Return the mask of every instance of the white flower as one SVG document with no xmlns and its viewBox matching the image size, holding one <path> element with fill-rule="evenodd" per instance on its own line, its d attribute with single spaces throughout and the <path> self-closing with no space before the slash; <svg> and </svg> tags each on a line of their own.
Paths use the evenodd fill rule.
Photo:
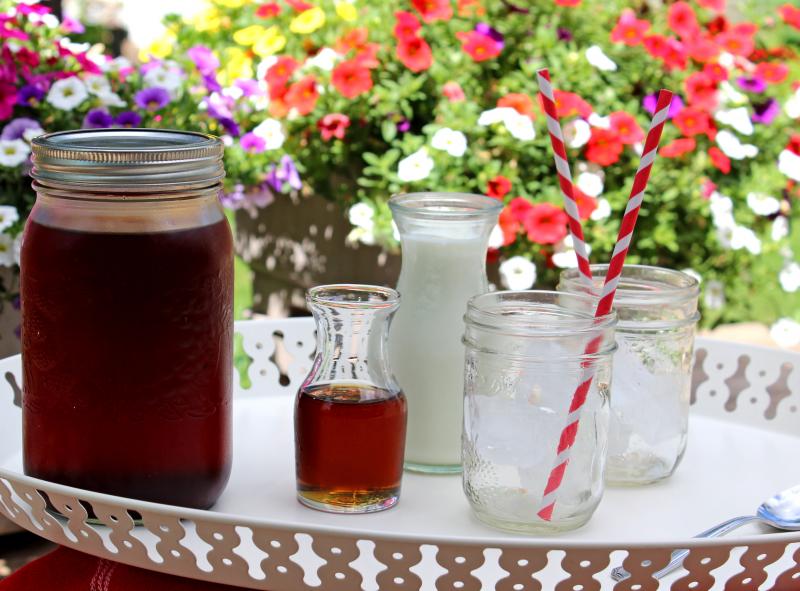
<svg viewBox="0 0 800 591">
<path fill-rule="evenodd" d="M 526 258 L 519 256 L 514 256 L 504 261 L 499 267 L 499 272 L 503 286 L 511 290 L 523 290 L 531 288 L 534 285 L 537 275 L 536 265 Z"/>
<path fill-rule="evenodd" d="M 101 75 L 89 75 L 84 78 L 84 83 L 89 93 L 100 96 L 101 95 L 112 92 L 111 89 L 110 84 L 106 77 Z"/>
<path fill-rule="evenodd" d="M 779 346 L 787 348 L 797 346 L 800 342 L 800 323 L 788 318 L 781 318 L 770 327 L 770 336 Z"/>
<path fill-rule="evenodd" d="M 158 86 L 167 89 L 174 97 L 176 93 L 181 87 L 183 82 L 183 77 L 182 72 L 178 66 L 167 63 L 164 64 L 150 69 L 144 76 L 144 80 L 147 86 Z"/>
<path fill-rule="evenodd" d="M 467 141 L 466 137 L 462 132 L 447 128 L 441 128 L 435 132 L 431 140 L 431 146 L 436 149 L 445 151 L 452 156 L 457 157 L 462 157 L 467 148 Z"/>
<path fill-rule="evenodd" d="M 19 220 L 19 214 L 16 208 L 12 206 L 8 206 L 0 205 L 0 231 L 5 230 Z"/>
<path fill-rule="evenodd" d="M 26 142 L 20 139 L 15 140 L 0 140 L 0 166 L 7 167 L 16 167 L 25 161 L 30 152 L 30 148 Z"/>
<path fill-rule="evenodd" d="M 731 223 L 723 225 L 716 225 L 717 230 L 716 232 L 717 238 L 721 246 L 725 249 L 731 249 L 732 247 L 731 242 L 734 229 L 736 225 L 731 216 Z"/>
<path fill-rule="evenodd" d="M 608 200 L 604 198 L 600 198 L 597 202 L 597 206 L 595 210 L 590 214 L 590 219 L 594 221 L 600 221 L 604 220 L 609 217 L 611 213 L 611 209 L 610 204 Z"/>
<path fill-rule="evenodd" d="M 800 156 L 788 150 L 784 150 L 779 154 L 778 167 L 779 171 L 793 180 L 800 182 Z"/>
<path fill-rule="evenodd" d="M 536 136 L 535 130 L 531 119 L 527 116 L 523 115 L 512 109 L 513 115 L 509 114 L 504 120 L 504 124 L 506 128 L 513 137 L 522 141 L 528 141 L 533 140 Z"/>
<path fill-rule="evenodd" d="M 503 246 L 504 242 L 504 235 L 501 228 L 498 223 L 492 230 L 489 237 L 488 244 L 488 248 L 493 249 L 498 249 Z"/>
<path fill-rule="evenodd" d="M 59 19 L 55 15 L 50 13 L 46 13 L 39 16 L 40 22 L 49 28 L 53 29 L 59 26 Z"/>
<path fill-rule="evenodd" d="M 8 267 L 13 266 L 15 262 L 14 257 L 14 242 L 11 236 L 7 234 L 0 234 L 0 266 Z"/>
<path fill-rule="evenodd" d="M 372 207 L 366 203 L 360 202 L 353 205 L 348 212 L 348 219 L 353 226 L 367 230 L 372 231 L 374 227 L 374 211 Z"/>
<path fill-rule="evenodd" d="M 591 172 L 581 172 L 576 179 L 576 186 L 584 193 L 592 197 L 598 197 L 603 191 L 603 178 L 598 174 Z"/>
<path fill-rule="evenodd" d="M 738 91 L 727 81 L 722 81 L 719 86 L 719 91 L 722 103 L 736 105 L 743 105 L 748 103 L 747 96 Z"/>
<path fill-rule="evenodd" d="M 58 80 L 53 83 L 47 95 L 46 100 L 55 107 L 62 110 L 70 111 L 82 103 L 89 96 L 85 86 L 78 78 L 74 76 Z"/>
<path fill-rule="evenodd" d="M 577 267 L 577 255 L 574 249 L 574 241 L 572 235 L 568 234 L 563 240 L 559 246 L 559 251 L 554 253 L 551 259 L 554 265 L 560 268 L 573 268 Z M 585 244 L 587 256 L 590 255 L 592 250 L 590 244 Z"/>
<path fill-rule="evenodd" d="M 760 240 L 754 232 L 749 228 L 740 225 L 736 225 L 732 229 L 730 240 L 731 247 L 735 250 L 739 250 L 743 248 L 749 251 L 752 255 L 757 255 L 761 253 L 762 244 Z"/>
<path fill-rule="evenodd" d="M 714 116 L 717 121 L 732 127 L 738 132 L 744 135 L 751 135 L 754 131 L 754 127 L 746 107 L 742 106 L 733 109 L 717 111 Z"/>
<path fill-rule="evenodd" d="M 733 203 L 730 198 L 715 191 L 710 197 L 710 209 L 714 226 L 719 229 L 728 230 L 732 229 L 736 224 L 733 215 Z M 725 239 L 720 241 L 724 244 L 729 243 L 730 236 L 728 235 Z"/>
<path fill-rule="evenodd" d="M 361 243 L 367 245 L 371 245 L 375 244 L 375 238 L 372 230 L 358 227 L 352 229 L 346 238 L 346 242 L 353 244 Z"/>
<path fill-rule="evenodd" d="M 256 79 L 260 81 L 265 79 L 268 69 L 278 62 L 278 56 L 274 55 L 265 58 L 258 64 L 256 71 Z"/>
<path fill-rule="evenodd" d="M 509 107 L 497 107 L 482 112 L 479 117 L 478 121 L 478 125 L 487 126 L 497 123 L 504 122 L 509 116 L 518 115 L 520 114 L 514 109 Z"/>
<path fill-rule="evenodd" d="M 784 291 L 792 293 L 800 289 L 800 265 L 796 262 L 788 262 L 779 273 L 779 281 Z"/>
<path fill-rule="evenodd" d="M 313 67 L 325 71 L 331 71 L 334 67 L 336 63 L 340 58 L 340 56 L 336 51 L 328 47 L 322 49 L 315 55 L 307 60 L 304 65 L 304 69 L 307 67 Z"/>
<path fill-rule="evenodd" d="M 774 197 L 761 193 L 750 192 L 747 196 L 746 201 L 751 210 L 758 215 L 766 216 L 770 216 L 780 211 L 780 201 Z"/>
<path fill-rule="evenodd" d="M 719 55 L 718 60 L 719 64 L 723 66 L 724 68 L 728 69 L 732 68 L 735 64 L 735 56 L 728 52 L 723 52 Z"/>
<path fill-rule="evenodd" d="M 716 136 L 716 142 L 725 155 L 733 159 L 740 160 L 746 158 L 751 158 L 756 156 L 759 151 L 755 145 L 749 144 L 742 144 L 739 139 L 728 130 L 720 130 Z"/>
<path fill-rule="evenodd" d="M 704 302 L 706 308 L 713 309 L 719 309 L 723 307 L 726 302 L 724 286 L 720 281 L 714 280 L 707 282 L 704 292 Z"/>
<path fill-rule="evenodd" d="M 45 133 L 41 127 L 33 127 L 26 129 L 23 133 L 23 137 L 25 141 L 29 143 L 35 138 Z"/>
<path fill-rule="evenodd" d="M 576 118 L 566 123 L 563 128 L 564 139 L 567 145 L 572 148 L 579 148 L 586 144 L 589 140 L 591 135 L 590 125 L 582 119 Z"/>
<path fill-rule="evenodd" d="M 236 86 L 229 86 L 222 89 L 221 94 L 224 96 L 232 98 L 234 101 L 238 100 L 243 96 L 244 92 L 240 87 Z"/>
<path fill-rule="evenodd" d="M 113 59 L 114 60 L 106 61 L 100 65 L 103 72 L 110 73 L 117 73 L 123 69 L 131 68 L 132 66 L 131 62 L 126 58 L 121 56 Z"/>
<path fill-rule="evenodd" d="M 772 224 L 771 233 L 771 237 L 773 241 L 777 241 L 781 240 L 786 237 L 789 233 L 789 229 L 788 220 L 785 216 L 779 216 L 775 218 Z"/>
<path fill-rule="evenodd" d="M 636 142 L 631 146 L 634 152 L 639 156 L 641 156 L 643 152 L 644 147 L 644 143 L 642 142 Z"/>
<path fill-rule="evenodd" d="M 125 107 L 128 105 L 117 93 L 109 91 L 98 95 L 99 102 L 104 106 L 109 107 Z"/>
<path fill-rule="evenodd" d="M 608 57 L 598 45 L 592 45 L 586 50 L 585 55 L 589 63 L 596 68 L 603 71 L 617 71 L 617 64 Z"/>
<path fill-rule="evenodd" d="M 434 167 L 434 160 L 429 156 L 427 148 L 423 147 L 400 161 L 398 165 L 398 176 L 401 181 L 408 182 L 423 180 L 429 176 Z"/>
<path fill-rule="evenodd" d="M 684 273 L 695 279 L 698 283 L 698 284 L 702 283 L 702 277 L 698 272 L 693 269 L 689 268 L 686 268 L 681 271 Z"/>
<path fill-rule="evenodd" d="M 276 119 L 268 118 L 253 129 L 252 133 L 261 138 L 265 141 L 265 149 L 270 150 L 275 150 L 281 148 L 286 138 L 281 123 Z"/>
<path fill-rule="evenodd" d="M 608 116 L 603 117 L 598 114 L 593 112 L 588 118 L 588 123 L 592 126 L 597 128 L 606 129 L 610 129 L 611 125 L 610 117 Z"/>
<path fill-rule="evenodd" d="M 784 105 L 785 112 L 790 118 L 795 119 L 800 118 L 800 88 L 798 88 L 792 96 L 788 99 Z"/>
<path fill-rule="evenodd" d="M 67 37 L 60 39 L 59 44 L 60 46 L 74 53 L 84 53 L 88 52 L 91 48 L 91 44 L 87 42 L 88 43 L 74 43 Z"/>
</svg>

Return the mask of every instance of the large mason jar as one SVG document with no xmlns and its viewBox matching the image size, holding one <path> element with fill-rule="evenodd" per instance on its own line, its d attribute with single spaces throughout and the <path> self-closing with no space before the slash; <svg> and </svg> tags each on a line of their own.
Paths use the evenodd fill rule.
<svg viewBox="0 0 800 591">
<path fill-rule="evenodd" d="M 223 171 L 221 141 L 198 133 L 137 129 L 64 132 L 42 136 L 33 140 L 35 203 L 24 232 L 21 260 L 24 468 L 28 475 L 80 488 L 156 502 L 203 508 L 213 505 L 227 482 L 231 464 L 232 302 L 233 260 L 231 232 L 218 200 Z"/>
<path fill-rule="evenodd" d="M 464 341 L 466 348 L 463 441 L 463 489 L 475 514 L 482 521 L 499 529 L 529 533 L 549 533 L 577 528 L 590 518 L 601 499 L 604 488 L 604 469 L 607 447 L 609 394 L 614 337 L 615 313 L 595 319 L 593 297 L 544 291 L 493 292 L 471 299 L 467 310 Z"/>
<path fill-rule="evenodd" d="M 678 466 L 686 448 L 693 362 L 693 349 L 696 326 L 699 316 L 697 309 L 699 290 L 698 280 L 685 273 L 665 268 L 636 265 L 625 265 L 616 292 L 614 303 L 618 316 L 617 337 L 618 349 L 615 353 L 609 443 L 609 452 L 606 479 L 610 485 L 638 485 L 652 483 L 669 477 Z M 608 265 L 591 265 L 595 288 L 588 288 L 574 268 L 561 273 L 558 291 L 599 294 L 608 269 Z"/>
</svg>

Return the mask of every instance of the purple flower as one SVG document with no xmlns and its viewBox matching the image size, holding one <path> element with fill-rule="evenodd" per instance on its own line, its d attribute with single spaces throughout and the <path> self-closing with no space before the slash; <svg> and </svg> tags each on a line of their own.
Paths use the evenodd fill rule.
<svg viewBox="0 0 800 591">
<path fill-rule="evenodd" d="M 266 143 L 265 140 L 252 132 L 248 132 L 240 138 L 240 144 L 243 150 L 252 153 L 259 153 L 264 151 L 266 147 Z"/>
<path fill-rule="evenodd" d="M 558 27 L 557 32 L 557 39 L 560 41 L 566 41 L 568 42 L 573 40 L 573 35 L 569 29 L 562 27 Z"/>
<path fill-rule="evenodd" d="M 402 133 L 405 133 L 409 131 L 411 127 L 410 121 L 408 120 L 409 119 L 403 118 L 396 124 L 397 130 L 398 131 Z"/>
<path fill-rule="evenodd" d="M 215 73 L 210 73 L 208 74 L 202 74 L 202 78 L 206 89 L 210 92 L 222 92 L 222 87 L 217 80 Z"/>
<path fill-rule="evenodd" d="M 187 55 L 194 63 L 200 73 L 204 75 L 211 75 L 215 74 L 220 65 L 219 60 L 208 47 L 201 45 L 196 45 L 187 50 Z"/>
<path fill-rule="evenodd" d="M 302 181 L 291 157 L 287 155 L 283 155 L 279 165 L 272 165 L 270 172 L 267 176 L 266 183 L 276 191 L 283 192 L 283 183 L 288 182 L 290 188 L 298 190 L 302 187 Z"/>
<path fill-rule="evenodd" d="M 118 114 L 114 119 L 114 124 L 119 127 L 124 127 L 129 128 L 138 127 L 142 121 L 142 117 L 135 111 L 125 111 Z"/>
<path fill-rule="evenodd" d="M 224 207 L 232 209 L 239 209 L 243 204 L 245 199 L 244 188 L 243 184 L 236 184 L 231 192 L 221 191 L 219 197 L 221 203 Z"/>
<path fill-rule="evenodd" d="M 151 111 L 159 110 L 165 106 L 170 102 L 170 96 L 168 91 L 161 87 L 151 87 L 138 91 L 134 97 L 136 103 L 139 108 Z"/>
<path fill-rule="evenodd" d="M 86 115 L 83 121 L 82 128 L 106 128 L 111 127 L 114 122 L 114 118 L 104 109 L 91 109 Z"/>
<path fill-rule="evenodd" d="M 504 46 L 504 36 L 498 31 L 486 23 L 480 22 L 475 27 L 475 31 L 491 38 L 495 41 L 499 49 L 502 49 Z"/>
<path fill-rule="evenodd" d="M 243 91 L 243 96 L 246 97 L 262 94 L 262 91 L 257 81 L 252 79 L 239 79 L 234 82 L 234 85 Z"/>
<path fill-rule="evenodd" d="M 37 129 L 41 130 L 40 124 L 35 119 L 21 117 L 14 119 L 5 125 L 5 126 L 0 134 L 0 140 L 16 140 L 24 138 L 25 131 L 32 129 Z"/>
<path fill-rule="evenodd" d="M 670 119 L 676 116 L 685 106 L 683 101 L 679 95 L 675 94 L 671 100 L 668 116 Z M 644 97 L 642 104 L 644 109 L 651 114 L 654 114 L 657 106 L 657 94 L 651 94 Z"/>
<path fill-rule="evenodd" d="M 274 201 L 274 196 L 272 191 L 269 186 L 269 184 L 265 182 L 260 185 L 253 190 L 247 192 L 245 196 L 248 202 L 253 205 L 260 208 L 266 207 Z"/>
<path fill-rule="evenodd" d="M 762 93 L 766 88 L 766 83 L 761 77 L 738 77 L 736 80 L 739 87 L 747 92 L 756 93 Z"/>
<path fill-rule="evenodd" d="M 37 85 L 32 84 L 28 84 L 21 87 L 17 96 L 17 104 L 29 106 L 33 106 L 32 101 L 36 101 L 38 102 L 42 101 L 45 95 L 45 90 Z"/>
<path fill-rule="evenodd" d="M 85 28 L 80 21 L 69 16 L 64 16 L 61 24 L 63 29 L 68 33 L 74 33 L 81 34 L 85 32 Z"/>
<path fill-rule="evenodd" d="M 777 100 L 770 98 L 765 102 L 754 105 L 754 112 L 751 118 L 753 122 L 760 123 L 766 125 L 770 125 L 780 112 L 780 106 Z"/>
<path fill-rule="evenodd" d="M 163 60 L 151 59 L 150 61 L 146 62 L 140 66 L 140 73 L 143 75 L 147 74 L 150 71 L 162 67 L 164 63 Z"/>
<path fill-rule="evenodd" d="M 230 97 L 224 96 L 215 92 L 204 100 L 208 114 L 219 122 L 230 135 L 239 136 L 242 132 L 234 119 L 232 109 L 236 102 Z"/>
</svg>

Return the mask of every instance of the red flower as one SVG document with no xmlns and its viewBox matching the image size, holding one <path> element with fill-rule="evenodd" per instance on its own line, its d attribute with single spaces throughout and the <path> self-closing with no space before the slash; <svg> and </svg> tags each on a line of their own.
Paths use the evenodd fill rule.
<svg viewBox="0 0 800 591">
<path fill-rule="evenodd" d="M 676 139 L 662 147 L 659 151 L 659 155 L 668 158 L 675 158 L 681 156 L 694 150 L 696 146 L 696 141 L 692 138 L 683 138 L 679 139 Z"/>
<path fill-rule="evenodd" d="M 450 20 L 453 16 L 453 11 L 450 0 L 411 0 L 412 5 L 420 14 L 426 23 L 432 22 L 438 20 Z"/>
<path fill-rule="evenodd" d="M 703 7 L 712 10 L 716 12 L 723 12 L 725 9 L 726 0 L 697 0 L 698 4 Z"/>
<path fill-rule="evenodd" d="M 790 139 L 786 147 L 786 149 L 800 156 L 800 134 L 793 134 Z"/>
<path fill-rule="evenodd" d="M 334 137 L 340 139 L 344 138 L 346 130 L 350 125 L 350 120 L 347 115 L 339 113 L 332 113 L 324 116 L 317 122 L 317 126 L 320 131 L 323 140 L 327 141 Z"/>
<path fill-rule="evenodd" d="M 709 149 L 708 152 L 713 165 L 724 174 L 728 174 L 731 169 L 731 164 L 730 160 L 718 147 L 714 146 Z"/>
<path fill-rule="evenodd" d="M 717 82 L 704 72 L 694 72 L 685 79 L 684 84 L 686 91 L 689 104 L 699 109 L 710 111 L 716 107 L 717 103 Z"/>
<path fill-rule="evenodd" d="M 506 246 L 515 242 L 519 231 L 521 227 L 521 223 L 517 219 L 510 205 L 504 208 L 500 213 L 498 222 L 503 233 L 503 245 Z"/>
<path fill-rule="evenodd" d="M 442 94 L 451 102 L 460 102 L 465 100 L 465 94 L 459 83 L 451 80 L 445 83 L 442 88 Z"/>
<path fill-rule="evenodd" d="M 670 6 L 668 12 L 668 22 L 669 28 L 683 38 L 690 38 L 698 33 L 699 27 L 695 13 L 689 4 L 683 1 L 678 1 Z"/>
<path fill-rule="evenodd" d="M 703 72 L 706 74 L 713 80 L 716 82 L 721 82 L 729 79 L 729 71 L 721 65 L 717 63 L 709 63 L 704 65 Z"/>
<path fill-rule="evenodd" d="M 396 22 L 394 29 L 394 36 L 399 40 L 414 38 L 418 36 L 418 33 L 421 28 L 421 24 L 415 15 L 409 12 L 402 11 L 395 12 Z"/>
<path fill-rule="evenodd" d="M 707 23 L 706 23 L 705 27 L 710 34 L 714 35 L 725 31 L 729 29 L 729 24 L 727 20 L 724 16 L 719 15 Z"/>
<path fill-rule="evenodd" d="M 637 45 L 642 42 L 650 25 L 649 21 L 637 19 L 632 9 L 625 9 L 620 16 L 618 21 L 611 33 L 611 39 L 613 42 L 622 43 L 626 45 L 633 46 Z"/>
<path fill-rule="evenodd" d="M 679 112 L 672 120 L 673 124 L 680 130 L 683 135 L 688 137 L 709 132 L 710 124 L 710 120 L 707 113 L 691 107 L 686 107 Z"/>
<path fill-rule="evenodd" d="M 789 70 L 787 66 L 783 64 L 772 62 L 762 62 L 757 65 L 756 70 L 756 76 L 764 79 L 767 83 L 776 84 L 785 80 L 788 75 Z"/>
<path fill-rule="evenodd" d="M 475 31 L 461 32 L 456 33 L 456 37 L 461 41 L 463 50 L 471 56 L 474 61 L 479 62 L 488 60 L 493 58 L 500 54 L 502 49 L 501 45 L 491 37 Z"/>
<path fill-rule="evenodd" d="M 735 31 L 727 31 L 716 35 L 715 40 L 724 50 L 732 54 L 746 57 L 754 50 L 754 43 L 752 37 Z"/>
<path fill-rule="evenodd" d="M 575 185 L 573 189 L 575 199 L 578 210 L 580 220 L 587 220 L 598 206 L 598 203 L 596 199 L 584 193 Z"/>
<path fill-rule="evenodd" d="M 534 205 L 522 197 L 514 197 L 509 203 L 507 207 L 515 220 L 520 223 L 523 223 L 527 218 Z"/>
<path fill-rule="evenodd" d="M 291 77 L 295 70 L 299 67 L 299 63 L 293 58 L 289 56 L 280 56 L 277 60 L 267 71 L 265 78 L 271 90 L 285 86 L 288 81 Z"/>
<path fill-rule="evenodd" d="M 369 91 L 372 87 L 373 83 L 369 69 L 362 64 L 359 60 L 353 59 L 341 62 L 334 68 L 331 81 L 336 90 L 347 98 L 351 99 Z"/>
<path fill-rule="evenodd" d="M 732 29 L 732 32 L 746 37 L 750 37 L 754 36 L 758 29 L 757 25 L 753 23 L 749 22 L 741 22 L 734 25 Z"/>
<path fill-rule="evenodd" d="M 377 68 L 380 64 L 377 58 L 377 53 L 380 48 L 380 45 L 376 43 L 367 43 L 362 47 L 354 57 L 353 60 L 360 65 L 366 68 L 371 69 Z"/>
<path fill-rule="evenodd" d="M 796 29 L 800 30 L 800 9 L 789 4 L 785 4 L 780 7 L 778 11 L 782 19 L 788 24 Z"/>
<path fill-rule="evenodd" d="M 524 220 L 523 225 L 527 233 L 528 238 L 533 242 L 541 244 L 553 244 L 562 240 L 567 234 L 567 227 L 568 217 L 564 211 L 555 205 L 548 203 L 540 203 L 532 206 Z"/>
<path fill-rule="evenodd" d="M 590 137 L 586 151 L 586 158 L 590 161 L 603 166 L 607 166 L 618 161 L 619 157 L 623 150 L 623 144 L 615 131 L 597 128 L 592 128 Z"/>
<path fill-rule="evenodd" d="M 276 2 L 269 2 L 258 6 L 255 12 L 255 15 L 260 18 L 269 18 L 277 16 L 281 11 L 280 5 Z"/>
<path fill-rule="evenodd" d="M 662 56 L 662 58 L 667 68 L 671 70 L 673 69 L 684 70 L 687 65 L 687 52 L 683 43 L 674 38 L 671 37 L 666 39 L 666 47 Z"/>
<path fill-rule="evenodd" d="M 578 115 L 584 118 L 588 118 L 593 113 L 593 108 L 583 99 L 577 94 L 565 91 L 554 90 L 554 96 L 558 118 L 566 118 L 574 115 Z"/>
<path fill-rule="evenodd" d="M 617 111 L 610 114 L 611 129 L 615 132 L 623 144 L 633 144 L 642 141 L 645 136 L 643 131 L 632 115 L 622 111 Z"/>
<path fill-rule="evenodd" d="M 521 93 L 509 93 L 498 100 L 497 105 L 499 107 L 509 107 L 514 109 L 519 113 L 527 116 L 532 119 L 535 117 L 534 104 L 533 100 L 527 94 Z"/>
<path fill-rule="evenodd" d="M 685 41 L 686 48 L 690 57 L 701 63 L 708 63 L 714 61 L 720 53 L 720 47 L 709 37 L 701 35 L 698 35 Z"/>
<path fill-rule="evenodd" d="M 666 54 L 668 47 L 667 39 L 664 35 L 654 34 L 645 36 L 643 40 L 644 47 L 649 54 L 654 57 L 662 57 Z"/>
<path fill-rule="evenodd" d="M 285 96 L 285 101 L 290 108 L 295 108 L 300 115 L 306 115 L 313 111 L 319 96 L 316 86 L 316 79 L 312 76 L 307 76 L 299 81 L 289 86 Z"/>
<path fill-rule="evenodd" d="M 314 7 L 314 5 L 306 2 L 302 0 L 285 0 L 287 4 L 289 4 L 295 11 L 299 12 L 303 12 L 310 9 Z"/>
<path fill-rule="evenodd" d="M 489 180 L 487 184 L 487 196 L 499 199 L 501 199 L 511 191 L 511 181 L 507 178 L 501 175 L 497 175 L 497 176 Z"/>
<path fill-rule="evenodd" d="M 433 60 L 432 52 L 430 47 L 426 41 L 420 37 L 408 38 L 400 39 L 396 51 L 398 59 L 411 71 L 417 73 L 426 70 L 431 67 Z"/>
<path fill-rule="evenodd" d="M 343 35 L 335 42 L 334 49 L 341 54 L 346 54 L 352 50 L 360 50 L 367 44 L 368 36 L 368 30 L 365 28 L 354 28 Z"/>
<path fill-rule="evenodd" d="M 560 6 L 564 6 L 571 7 L 577 6 L 581 4 L 582 0 L 555 0 L 555 3 Z"/>
</svg>

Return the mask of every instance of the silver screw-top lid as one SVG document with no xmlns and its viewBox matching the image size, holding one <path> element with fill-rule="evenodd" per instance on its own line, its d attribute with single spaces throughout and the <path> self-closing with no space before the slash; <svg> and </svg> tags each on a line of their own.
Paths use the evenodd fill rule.
<svg viewBox="0 0 800 591">
<path fill-rule="evenodd" d="M 39 136 L 32 141 L 33 163 L 32 177 L 40 186 L 61 189 L 78 189 L 115 193 L 144 193 L 156 191 L 181 191 L 211 187 L 219 183 L 225 175 L 222 159 L 224 148 L 219 138 L 201 133 L 170 130 L 146 129 L 90 129 L 60 132 Z"/>
</svg>

